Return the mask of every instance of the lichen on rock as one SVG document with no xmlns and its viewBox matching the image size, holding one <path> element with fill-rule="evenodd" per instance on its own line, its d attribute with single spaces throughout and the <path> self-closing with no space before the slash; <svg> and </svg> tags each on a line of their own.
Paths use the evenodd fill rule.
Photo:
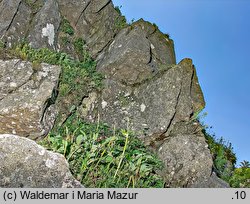
<svg viewBox="0 0 250 204">
<path fill-rule="evenodd" d="M 36 139 L 47 134 L 53 126 L 56 116 L 55 107 L 53 107 L 53 100 L 55 100 L 54 95 L 58 85 L 60 72 L 61 71 L 60 67 L 43 63 L 39 65 L 39 69 L 35 70 L 32 63 L 18 59 L 14 59 L 6 61 L 0 60 L 0 69 L 1 73 L 0 78 L 0 133 L 18 134 L 18 135 Z"/>
<path fill-rule="evenodd" d="M 33 141 L 29 139 L 14 135 L 6 134 L 0 134 L 0 187 L 11 188 L 50 188 L 75 187 L 79 188 L 83 187 L 79 182 L 74 179 L 70 172 L 68 168 L 68 163 L 62 155 L 48 151 L 44 148 L 37 144 Z"/>
<path fill-rule="evenodd" d="M 184 59 L 176 64 L 173 40 L 168 35 L 161 32 L 157 26 L 141 19 L 131 24 L 127 24 L 123 16 L 115 9 L 111 0 L 88 0 L 84 1 L 52 0 L 43 1 L 3 0 L 0 3 L 0 31 L 1 47 L 12 48 L 21 43 L 25 42 L 34 49 L 45 48 L 62 53 L 58 60 L 66 60 L 68 65 L 72 65 L 74 57 L 80 64 L 86 60 L 86 64 L 78 66 L 67 66 L 66 77 L 67 83 L 61 83 L 59 76 L 62 70 L 59 66 L 29 62 L 19 59 L 0 59 L 0 134 L 14 134 L 34 139 L 48 134 L 57 118 L 59 125 L 64 123 L 71 114 L 76 113 L 86 121 L 95 122 L 101 121 L 117 128 L 130 128 L 152 151 L 156 152 L 165 164 L 165 169 L 161 172 L 166 180 L 167 187 L 211 187 L 225 186 L 212 172 L 212 159 L 199 123 L 193 119 L 205 106 L 203 94 L 198 81 L 195 67 L 191 59 Z M 63 159 L 38 147 L 27 139 L 9 135 L 1 135 L 0 140 L 1 144 L 0 149 L 9 160 L 14 156 L 7 152 L 20 150 L 21 154 L 17 158 L 25 163 L 0 163 L 0 185 L 6 187 L 10 186 L 19 187 L 43 187 L 47 186 L 60 187 L 64 186 L 60 179 L 49 183 L 52 175 L 41 174 L 46 178 L 43 182 L 37 168 L 31 173 L 31 166 L 26 161 L 33 161 L 46 172 L 55 175 L 49 170 L 55 168 L 55 164 Z M 96 70 L 105 76 L 102 89 L 95 89 L 95 83 L 85 76 L 93 74 L 94 79 L 99 80 L 98 75 L 94 75 L 95 70 L 93 60 L 96 60 Z M 49 155 L 46 161 L 33 159 L 27 151 L 31 149 L 34 155 L 41 157 Z M 28 183 L 24 183 L 17 176 L 17 171 L 11 172 L 11 168 L 22 172 Z M 28 177 L 25 170 L 31 174 L 35 173 L 33 178 Z M 64 175 L 69 175 L 63 163 Z M 9 169 L 4 171 L 3 164 Z M 62 86 L 58 89 L 60 81 Z M 70 55 L 69 58 L 64 52 Z"/>
</svg>

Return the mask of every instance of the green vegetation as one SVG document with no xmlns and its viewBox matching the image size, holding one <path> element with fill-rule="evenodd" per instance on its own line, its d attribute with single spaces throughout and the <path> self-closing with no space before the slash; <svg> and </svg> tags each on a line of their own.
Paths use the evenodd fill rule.
<svg viewBox="0 0 250 204">
<path fill-rule="evenodd" d="M 39 68 L 39 64 L 43 62 L 54 65 L 58 65 L 62 68 L 61 72 L 59 86 L 57 91 L 58 95 L 56 102 L 57 107 L 60 111 L 57 118 L 56 122 L 56 126 L 61 124 L 67 117 L 68 115 L 73 113 L 78 105 L 81 103 L 83 97 L 90 92 L 94 90 L 100 90 L 102 87 L 102 81 L 103 77 L 100 73 L 96 72 L 96 64 L 94 60 L 92 60 L 90 56 L 85 55 L 83 61 L 75 60 L 65 53 L 52 51 L 46 48 L 38 49 L 34 49 L 27 45 L 27 43 L 23 43 L 11 49 L 3 49 L 3 55 L 9 58 L 15 57 L 32 62 L 33 68 L 35 72 Z M 0 55 L 2 52 L 0 50 Z"/>
<path fill-rule="evenodd" d="M 85 61 L 90 58 L 89 54 L 86 50 L 85 48 L 84 50 L 85 43 L 83 39 L 81 38 L 76 38 L 73 42 L 74 48 L 77 54 L 80 61 Z"/>
<path fill-rule="evenodd" d="M 71 36 L 75 35 L 74 34 L 74 30 L 72 26 L 71 26 L 69 21 L 65 18 L 63 18 L 61 22 L 60 29 L 63 33 L 65 33 Z"/>
<path fill-rule="evenodd" d="M 156 156 L 151 153 L 149 153 L 140 140 L 135 137 L 132 133 L 127 130 L 119 130 L 111 129 L 107 126 L 103 124 L 88 124 L 73 115 L 55 132 L 53 131 L 42 141 L 42 145 L 46 146 L 49 149 L 63 154 L 68 161 L 73 175 L 87 187 L 122 187 L 164 187 L 164 181 L 160 176 L 156 174 L 156 169 L 160 170 L 162 167 L 162 163 Z"/>
<path fill-rule="evenodd" d="M 122 6 L 115 6 L 115 10 L 116 10 L 118 14 L 122 16 L 122 12 L 121 11 Z"/>
<path fill-rule="evenodd" d="M 232 144 L 227 142 L 222 138 L 218 139 L 216 139 L 215 135 L 213 135 L 209 134 L 204 127 L 203 132 L 204 134 L 208 144 L 213 157 L 214 165 L 214 169 L 218 176 L 222 179 L 229 183 L 231 187 L 237 188 L 241 187 L 242 188 L 249 188 L 250 186 L 250 162 L 246 161 L 241 162 L 241 167 L 237 168 L 235 167 L 236 163 L 236 156 L 233 150 Z"/>
<path fill-rule="evenodd" d="M 241 168 L 236 168 L 234 171 L 232 176 L 229 181 L 231 187 L 238 188 L 250 188 L 250 168 L 248 167 L 239 167 Z"/>
<path fill-rule="evenodd" d="M 123 16 L 118 16 L 115 21 L 115 25 L 117 29 L 122 29 L 126 27 L 127 25 L 127 21 L 125 17 Z"/>
<path fill-rule="evenodd" d="M 72 114 L 62 125 L 56 125 L 49 135 L 40 143 L 49 149 L 60 153 L 64 155 L 70 164 L 70 168 L 74 176 L 82 182 L 86 187 L 164 187 L 164 180 L 155 172 L 161 169 L 163 164 L 155 155 L 147 150 L 140 140 L 135 137 L 132 133 L 127 130 L 112 130 L 105 125 L 99 124 L 89 124 L 81 120 L 73 111 Z M 60 79 L 58 100 L 65 98 L 72 94 L 74 99 L 82 96 L 82 92 L 86 87 L 98 89 L 101 87 L 102 76 L 95 71 L 95 62 L 87 55 L 83 49 L 83 40 L 77 39 L 74 44 L 76 50 L 85 56 L 82 61 L 78 61 L 74 60 L 64 53 L 52 51 L 46 48 L 40 49 L 33 49 L 25 43 L 20 44 L 14 48 L 6 50 L 9 56 L 17 57 L 21 59 L 31 61 L 33 66 L 34 70 L 38 71 L 42 62 L 55 65 L 60 65 L 62 69 L 62 73 Z M 70 103 L 69 109 L 76 107 L 74 103 Z"/>
<path fill-rule="evenodd" d="M 94 88 L 100 88 L 101 84 L 102 76 L 95 71 L 95 63 L 89 56 L 84 58 L 84 61 L 77 61 L 68 56 L 67 54 L 59 52 L 55 52 L 50 50 L 46 48 L 38 49 L 34 49 L 24 43 L 19 45 L 13 49 L 9 51 L 12 55 L 20 57 L 21 59 L 30 61 L 34 63 L 41 63 L 43 62 L 54 65 L 60 65 L 62 69 L 62 74 L 60 80 L 59 93 L 63 96 L 73 92 L 76 93 L 80 92 L 82 87 L 87 86 L 91 86 Z"/>
<path fill-rule="evenodd" d="M 121 29 L 125 28 L 128 24 L 127 23 L 126 17 L 123 15 L 122 14 L 121 10 L 122 6 L 116 6 L 115 9 L 119 15 L 119 16 L 116 17 L 115 21 L 115 25 L 117 29 Z"/>
<path fill-rule="evenodd" d="M 236 156 L 234 152 L 233 151 L 232 145 L 233 144 L 225 142 L 222 137 L 219 140 L 215 138 L 215 135 L 212 135 L 208 133 L 204 128 L 203 131 L 208 144 L 213 157 L 215 171 L 219 177 L 228 182 L 233 173 L 234 167 L 236 163 Z"/>
<path fill-rule="evenodd" d="M 245 160 L 241 162 L 240 165 L 241 168 L 250 168 L 250 162 Z"/>
<path fill-rule="evenodd" d="M 62 42 L 63 47 L 64 46 L 66 46 L 71 43 L 69 38 L 67 36 L 63 36 L 60 38 Z"/>
</svg>

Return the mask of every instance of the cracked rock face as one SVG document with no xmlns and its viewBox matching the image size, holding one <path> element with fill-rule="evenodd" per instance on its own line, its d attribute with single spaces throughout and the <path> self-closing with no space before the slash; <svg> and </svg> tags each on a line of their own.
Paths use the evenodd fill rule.
<svg viewBox="0 0 250 204">
<path fill-rule="evenodd" d="M 19 0 L 2 0 L 0 3 L 0 38 L 6 43 L 7 47 L 10 47 L 25 40 L 34 48 L 42 48 L 46 47 L 55 50 L 61 50 L 70 54 L 74 53 L 74 47 L 71 47 L 65 50 L 62 40 L 59 39 L 62 36 L 60 28 L 63 18 L 66 18 L 75 32 L 74 38 L 82 38 L 85 42 L 92 57 L 96 58 L 101 51 L 110 43 L 119 29 L 116 25 L 116 23 L 121 17 L 115 9 L 111 0 L 88 0 L 84 1 L 52 0 L 36 0 L 31 1 Z M 70 36 L 64 34 L 64 37 L 70 38 Z"/>
<path fill-rule="evenodd" d="M 204 181 L 209 179 L 212 172 L 212 168 L 213 162 L 208 146 L 202 133 L 201 132 L 201 126 L 197 122 L 189 123 L 181 122 L 176 124 L 171 132 L 164 140 L 163 144 L 159 147 L 157 152 L 159 156 L 165 165 L 165 169 L 163 175 L 166 179 L 166 183 L 167 187 L 190 187 L 196 183 L 200 183 Z"/>
<path fill-rule="evenodd" d="M 112 79 L 106 79 L 105 83 L 105 87 L 100 97 L 100 100 L 92 105 L 98 108 L 100 119 L 110 124 L 115 125 L 120 128 L 126 128 L 128 123 L 130 129 L 137 132 L 150 143 L 150 140 L 154 140 L 156 135 L 160 136 L 164 133 L 169 132 L 174 124 L 179 121 L 188 121 L 191 117 L 193 113 L 203 108 L 205 104 L 202 93 L 199 87 L 198 81 L 195 77 L 195 70 L 190 59 L 185 59 L 177 65 L 165 66 L 165 70 L 163 70 L 149 80 L 135 86 L 130 86 L 122 84 Z M 90 110 L 89 118 L 93 118 L 93 114 Z M 200 90 L 195 94 L 193 93 L 193 89 Z"/>
<path fill-rule="evenodd" d="M 28 139 L 13 135 L 5 134 L 0 134 L 0 187 L 9 188 L 49 188 L 76 187 L 78 188 L 83 187 L 78 181 L 74 179 L 69 170 L 68 164 L 63 156 L 59 154 L 48 151 L 33 141 Z"/>
<path fill-rule="evenodd" d="M 173 41 L 166 35 L 162 33 L 154 26 L 148 22 L 140 20 L 130 26 L 120 31 L 117 35 L 114 40 L 106 50 L 99 56 L 98 61 L 97 70 L 105 74 L 115 80 L 125 84 L 131 85 L 140 83 L 154 75 L 160 71 L 164 65 L 171 64 L 176 64 Z"/>
<path fill-rule="evenodd" d="M 30 45 L 34 48 L 38 48 L 47 47 L 51 49 L 57 50 L 57 35 L 61 19 L 60 13 L 59 11 L 57 2 L 54 0 L 47 0 L 41 8 L 32 19 L 31 27 L 32 28 L 28 30 L 27 39 Z"/>
<path fill-rule="evenodd" d="M 74 1 L 62 0 L 58 0 L 59 7 L 61 11 L 62 15 L 63 15 L 68 19 L 75 30 L 77 36 L 82 37 L 85 41 L 89 51 L 92 56 L 96 58 L 99 54 L 113 39 L 115 35 L 120 29 L 116 26 L 116 22 L 120 20 L 121 17 L 115 9 L 111 0 L 92 0 L 80 1 L 72 0 Z"/>
<path fill-rule="evenodd" d="M 53 125 L 56 115 L 55 109 L 53 105 L 56 95 L 55 89 L 57 89 L 60 71 L 60 67 L 46 64 L 37 65 L 37 67 L 33 67 L 32 63 L 15 59 L 6 61 L 0 60 L 0 129 L 0 133 L 18 134 L 18 135 L 35 139 L 47 133 Z"/>
<path fill-rule="evenodd" d="M 99 120 L 117 128 L 129 128 L 136 132 L 139 137 L 161 157 L 166 167 L 163 173 L 169 187 L 213 187 L 221 186 L 221 182 L 216 176 L 212 175 L 212 160 L 199 124 L 194 125 L 193 117 L 204 108 L 205 104 L 194 66 L 191 59 L 185 59 L 176 65 L 174 44 L 167 34 L 163 34 L 156 26 L 142 19 L 124 28 L 118 26 L 122 18 L 115 9 L 111 0 L 88 0 L 82 1 L 70 0 L 0 0 L 0 38 L 8 48 L 25 40 L 34 48 L 46 48 L 64 52 L 77 59 L 81 59 L 74 45 L 74 40 L 81 38 L 85 43 L 86 49 L 97 62 L 97 70 L 105 75 L 104 87 L 101 92 L 83 93 L 82 98 L 75 110 L 85 119 L 95 123 Z M 38 67 L 33 67 L 31 63 L 18 60 L 12 60 L 6 61 L 0 60 L 0 133 L 16 134 L 34 139 L 48 133 L 53 125 L 57 112 L 54 105 L 57 95 L 57 89 L 60 67 L 43 64 Z M 61 29 L 65 18 L 70 23 L 70 29 L 74 29 L 74 34 L 69 34 Z M 4 177 L 0 175 L 0 181 L 7 185 L 10 176 Z M 69 104 L 75 96 L 73 94 L 65 99 Z M 0 162 L 3 157 L 1 153 L 4 149 L 0 145 Z M 66 119 L 70 114 L 66 111 L 62 118 Z M 19 169 L 18 161 L 17 165 L 9 168 Z M 12 138 L 13 145 L 18 140 Z M 29 140 L 19 140 L 24 143 Z M 8 137 L 4 136 L 5 143 Z M 23 148 L 21 152 L 26 152 Z M 48 162 L 49 167 L 52 162 Z"/>
</svg>

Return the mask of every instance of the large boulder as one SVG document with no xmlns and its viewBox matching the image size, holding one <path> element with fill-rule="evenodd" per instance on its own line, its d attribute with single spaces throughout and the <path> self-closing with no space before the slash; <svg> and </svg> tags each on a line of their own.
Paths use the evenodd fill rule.
<svg viewBox="0 0 250 204">
<path fill-rule="evenodd" d="M 168 36 L 160 32 L 157 27 L 141 19 L 130 26 L 125 28 L 119 32 L 116 36 L 114 40 L 110 45 L 98 58 L 98 62 L 97 69 L 109 77 L 123 83 L 131 85 L 140 83 L 149 78 L 157 74 L 162 68 L 162 66 L 169 64 L 176 64 L 173 41 Z"/>
<path fill-rule="evenodd" d="M 205 104 L 201 90 L 199 86 L 194 68 L 190 59 L 185 59 L 177 65 L 165 65 L 159 73 L 143 83 L 132 86 L 121 83 L 112 78 L 106 78 L 104 88 L 100 96 L 93 100 L 93 96 L 97 94 L 92 94 L 89 101 L 83 101 L 82 107 L 79 107 L 79 111 L 88 117 L 88 119 L 93 120 L 97 117 L 96 112 L 101 120 L 109 124 L 112 124 L 120 128 L 126 128 L 128 124 L 130 129 L 140 134 L 148 143 L 156 137 L 170 131 L 175 123 L 181 121 L 189 121 L 193 114 L 203 109 Z M 87 105 L 85 104 L 92 100 L 92 105 Z M 90 113 L 86 114 L 87 110 Z"/>
<path fill-rule="evenodd" d="M 35 139 L 48 133 L 52 127 L 54 123 L 56 115 L 55 108 L 53 104 L 56 98 L 60 71 L 60 67 L 46 64 L 37 64 L 35 65 L 29 62 L 16 59 L 4 61 L 0 59 L 0 134 L 7 133 L 14 134 Z"/>
<path fill-rule="evenodd" d="M 78 188 L 83 187 L 77 180 L 75 180 L 69 170 L 68 163 L 62 155 L 48 151 L 33 141 L 28 139 L 13 135 L 5 134 L 0 134 L 0 187 L 9 188 L 51 188 L 74 187 Z"/>
<path fill-rule="evenodd" d="M 170 134 L 165 137 L 161 142 L 163 144 L 159 144 L 160 141 L 155 141 L 152 145 L 157 146 L 157 152 L 159 156 L 164 163 L 165 167 L 163 175 L 166 179 L 166 183 L 167 187 L 191 187 L 195 183 L 201 183 L 205 180 L 209 180 L 211 173 L 213 164 L 213 160 L 204 137 L 201 131 L 201 126 L 196 122 L 181 122 L 176 124 Z"/>
</svg>

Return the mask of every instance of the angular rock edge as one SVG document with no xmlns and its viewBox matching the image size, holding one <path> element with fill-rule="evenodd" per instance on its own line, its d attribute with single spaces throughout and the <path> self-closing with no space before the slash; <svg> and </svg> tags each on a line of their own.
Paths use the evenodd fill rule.
<svg viewBox="0 0 250 204">
<path fill-rule="evenodd" d="M 69 170 L 69 166 L 65 158 L 60 154 L 49 151 L 37 144 L 32 140 L 15 135 L 5 134 L 0 134 L 0 187 L 23 188 L 82 188 L 83 186 L 75 179 L 73 177 Z"/>
<path fill-rule="evenodd" d="M 71 5 L 67 0 L 50 0 L 43 2 L 42 0 L 32 1 L 38 3 L 35 8 L 25 1 L 19 0 L 2 0 L 0 3 L 0 11 L 6 10 L 0 13 L 0 36 L 7 47 L 11 47 L 25 39 L 35 48 L 47 47 L 55 50 L 59 49 L 68 53 L 75 49 L 67 45 L 66 47 L 62 46 L 62 39 L 60 42 L 60 37 L 65 37 L 65 33 L 61 34 L 60 28 L 62 17 L 66 17 L 75 31 L 77 37 L 82 37 L 86 42 L 86 44 L 92 56 L 99 62 L 97 66 L 98 70 L 109 76 L 112 83 L 122 82 L 122 86 L 128 81 L 130 85 L 136 86 L 144 82 L 165 68 L 165 64 L 175 64 L 175 57 L 173 43 L 169 37 L 161 33 L 151 25 L 143 21 L 138 21 L 130 26 L 126 25 L 125 28 L 116 26 L 119 25 L 121 18 L 115 10 L 111 0 L 101 0 L 71 1 Z M 190 103 L 186 106 L 182 104 L 190 99 L 181 94 L 177 94 L 179 102 L 171 112 L 174 113 L 170 119 L 170 125 L 165 128 L 170 131 L 156 132 L 151 132 L 154 137 L 150 138 L 148 143 L 152 144 L 157 140 L 165 139 L 170 136 L 175 123 L 182 121 L 189 121 L 200 109 L 199 104 L 199 97 L 195 98 L 200 90 L 196 75 L 194 70 L 190 89 L 190 93 L 192 100 L 192 108 Z M 123 45 L 125 39 L 131 39 L 137 37 L 136 42 L 132 44 L 133 49 L 132 54 L 126 54 L 131 46 Z M 137 110 L 144 112 L 148 108 L 143 102 Z M 134 61 L 138 59 L 138 55 L 141 61 L 137 64 L 135 73 L 134 71 Z M 101 101 L 102 108 L 107 106 L 107 101 Z M 163 46 L 165 41 L 169 41 L 169 48 Z M 111 53 L 117 53 L 120 49 L 120 54 L 118 58 Z M 184 94 L 186 92 L 186 86 L 181 86 Z M 88 100 L 85 98 L 86 105 L 91 106 Z M 90 99 L 94 100 L 95 92 Z M 178 104 L 180 112 L 176 111 Z M 140 50 L 146 51 L 141 54 Z M 73 54 L 76 59 L 78 55 Z M 165 61 L 167 55 L 169 60 Z M 42 15 L 44 11 L 47 15 Z M 122 110 L 125 114 L 127 110 Z M 131 79 L 130 81 L 123 79 Z M 133 61 L 130 64 L 129 60 Z"/>
</svg>

